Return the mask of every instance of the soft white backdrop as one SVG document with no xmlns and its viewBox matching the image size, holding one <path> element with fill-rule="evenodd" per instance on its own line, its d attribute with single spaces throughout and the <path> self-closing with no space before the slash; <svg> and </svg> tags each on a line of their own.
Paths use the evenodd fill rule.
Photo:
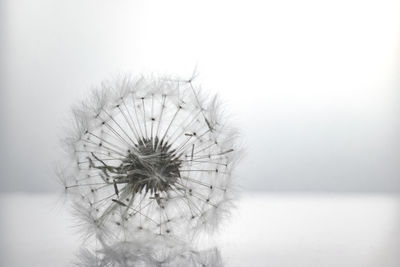
<svg viewBox="0 0 400 267">
<path fill-rule="evenodd" d="M 57 188 L 51 182 L 54 176 L 52 163 L 59 156 L 58 139 L 62 134 L 61 128 L 72 104 L 86 96 L 90 87 L 122 73 L 147 73 L 174 74 L 189 78 L 196 66 L 200 74 L 199 79 L 207 91 L 220 93 L 241 130 L 247 150 L 247 156 L 240 167 L 243 186 L 248 189 L 267 190 L 366 191 L 399 191 L 399 93 L 398 66 L 400 37 L 400 2 L 396 0 L 274 1 L 227 1 L 83 0 L 62 1 L 42 0 L 1 0 L 1 39 L 1 99 L 1 191 L 48 191 Z"/>
</svg>

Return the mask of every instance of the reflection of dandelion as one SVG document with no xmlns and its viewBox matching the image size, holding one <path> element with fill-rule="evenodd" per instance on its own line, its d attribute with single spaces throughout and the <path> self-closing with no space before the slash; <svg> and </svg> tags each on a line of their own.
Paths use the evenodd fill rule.
<svg viewBox="0 0 400 267">
<path fill-rule="evenodd" d="M 216 98 L 210 100 L 201 94 L 191 81 L 185 81 L 166 79 L 135 79 L 125 78 L 113 83 L 103 83 L 101 89 L 94 92 L 91 99 L 73 110 L 75 127 L 66 140 L 73 167 L 66 168 L 63 174 L 66 191 L 78 196 L 80 215 L 98 229 L 106 228 L 112 236 L 128 238 L 130 234 L 144 232 L 162 235 L 171 235 L 188 236 L 187 232 L 194 233 L 206 226 L 214 227 L 230 202 L 232 190 L 231 185 L 231 173 L 235 163 L 236 151 L 235 142 L 236 132 L 229 127 L 219 110 Z"/>
<path fill-rule="evenodd" d="M 218 267 L 222 267 L 222 261 L 219 250 L 215 248 L 207 250 L 199 251 L 194 250 L 186 243 L 166 237 L 146 235 L 137 235 L 134 241 L 123 241 L 117 242 L 111 246 L 105 245 L 95 255 L 86 249 L 81 250 L 79 256 L 79 260 L 76 265 L 83 267 L 123 267 L 127 266 L 144 267 L 157 267 L 161 266 L 168 267 L 202 267 L 207 266 Z"/>
</svg>

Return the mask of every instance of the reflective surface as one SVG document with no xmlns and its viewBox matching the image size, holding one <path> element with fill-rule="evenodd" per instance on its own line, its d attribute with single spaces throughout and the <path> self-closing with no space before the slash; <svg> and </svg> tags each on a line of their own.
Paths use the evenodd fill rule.
<svg viewBox="0 0 400 267">
<path fill-rule="evenodd" d="M 220 233 L 216 237 L 226 266 L 380 266 L 400 266 L 400 258 L 397 253 L 400 245 L 400 197 L 392 195 L 354 194 L 267 194 L 245 193 L 229 220 L 222 225 Z M 0 195 L 0 266 L 22 267 L 29 266 L 67 266 L 73 259 L 81 243 L 77 229 L 60 197 L 53 194 L 14 194 Z"/>
</svg>

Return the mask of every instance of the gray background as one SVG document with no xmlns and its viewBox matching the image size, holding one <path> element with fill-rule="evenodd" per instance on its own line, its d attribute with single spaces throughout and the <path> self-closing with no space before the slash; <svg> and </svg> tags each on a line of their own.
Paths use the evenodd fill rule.
<svg viewBox="0 0 400 267">
<path fill-rule="evenodd" d="M 220 94 L 242 133 L 242 140 L 248 151 L 238 170 L 241 185 L 247 190 L 292 191 L 386 192 L 400 192 L 399 105 L 399 81 L 400 1 L 381 0 L 297 1 L 200 1 L 78 0 L 64 1 L 42 0 L 0 0 L 0 191 L 32 191 L 39 192 L 59 190 L 54 173 L 54 165 L 61 156 L 58 140 L 62 136 L 71 105 L 85 97 L 92 86 L 122 73 L 170 73 L 189 78 L 196 65 L 200 74 L 199 79 L 205 89 Z"/>
</svg>

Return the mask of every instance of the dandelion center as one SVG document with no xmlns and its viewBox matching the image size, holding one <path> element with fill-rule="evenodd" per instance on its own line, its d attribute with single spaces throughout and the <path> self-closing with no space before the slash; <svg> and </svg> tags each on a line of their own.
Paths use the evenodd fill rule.
<svg viewBox="0 0 400 267">
<path fill-rule="evenodd" d="M 174 152 L 175 152 L 167 142 L 159 141 L 158 137 L 153 138 L 141 138 L 133 148 L 129 150 L 119 167 L 109 166 L 103 162 L 103 166 L 92 166 L 103 171 L 107 176 L 112 178 L 115 185 L 120 184 L 125 184 L 125 190 L 129 191 L 133 194 L 144 191 L 146 193 L 156 194 L 160 192 L 167 192 L 176 182 L 180 176 L 180 170 L 181 162 Z M 114 174 L 111 176 L 108 174 L 110 173 Z"/>
<path fill-rule="evenodd" d="M 150 191 L 152 193 L 162 192 L 168 191 L 180 176 L 179 168 L 182 162 L 174 155 L 174 150 L 170 150 L 171 146 L 167 143 L 159 142 L 157 137 L 153 139 L 142 138 L 136 146 L 138 153 L 130 152 L 122 165 L 122 171 L 128 174 L 127 175 L 128 183 L 132 185 L 133 192 L 141 192 L 144 188 L 146 192 Z"/>
</svg>

